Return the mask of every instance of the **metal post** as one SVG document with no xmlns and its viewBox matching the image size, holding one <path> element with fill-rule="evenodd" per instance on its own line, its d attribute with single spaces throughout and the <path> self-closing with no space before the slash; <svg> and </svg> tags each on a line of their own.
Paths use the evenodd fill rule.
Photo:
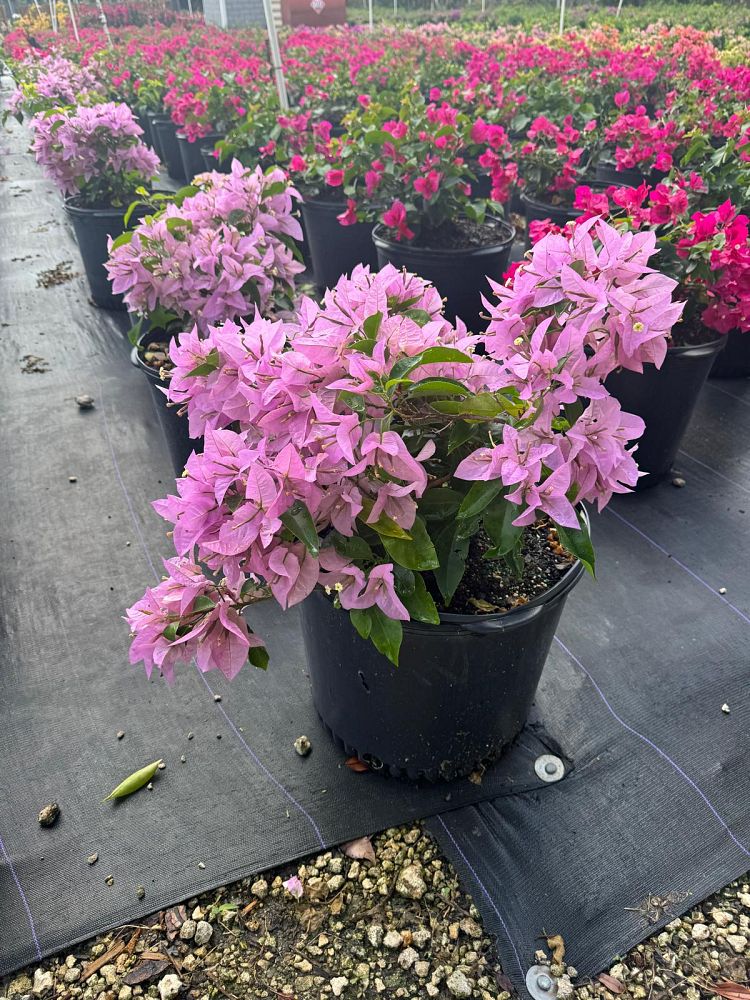
<svg viewBox="0 0 750 1000">
<path fill-rule="evenodd" d="M 374 19 L 373 4 L 373 0 L 368 0 L 368 14 L 369 30 L 372 31 L 374 27 Z"/>
<path fill-rule="evenodd" d="M 188 10 L 190 15 L 194 14 L 193 13 L 192 3 L 191 0 L 187 0 Z"/>
<path fill-rule="evenodd" d="M 486 14 L 486 0 L 481 0 L 481 10 L 482 14 Z"/>
<path fill-rule="evenodd" d="M 559 33 L 561 36 L 564 32 L 564 26 L 566 6 L 566 0 L 560 0 L 560 10 L 559 29 Z"/>
<path fill-rule="evenodd" d="M 226 0 L 219 0 L 219 4 L 220 26 L 222 29 L 226 30 L 228 26 L 228 19 L 226 5 Z"/>
<path fill-rule="evenodd" d="M 393 0 L 393 8 L 394 16 L 395 18 L 398 14 L 398 0 Z"/>
<path fill-rule="evenodd" d="M 73 29 L 74 34 L 77 44 L 80 44 L 80 38 L 75 16 L 73 8 L 72 0 L 67 0 L 67 4 L 70 18 Z"/>
<path fill-rule="evenodd" d="M 280 109 L 289 110 L 289 102 L 281 55 L 271 2 L 271 0 L 263 0 L 263 5 L 269 39 L 269 46 L 271 58 L 271 63 L 279 99 Z M 221 0 L 222 4 L 225 8 L 225 0 Z"/>
<path fill-rule="evenodd" d="M 99 18 L 108 41 L 108 45 L 110 49 L 113 49 L 113 44 L 105 12 L 101 0 L 96 0 L 99 11 Z"/>
<path fill-rule="evenodd" d="M 619 18 L 621 11 L 623 3 L 623 0 L 619 0 L 616 15 L 617 18 Z"/>
<path fill-rule="evenodd" d="M 49 0 L 49 4 L 51 24 L 52 29 L 54 33 L 58 33 L 57 10 L 56 12 L 55 0 Z"/>
</svg>

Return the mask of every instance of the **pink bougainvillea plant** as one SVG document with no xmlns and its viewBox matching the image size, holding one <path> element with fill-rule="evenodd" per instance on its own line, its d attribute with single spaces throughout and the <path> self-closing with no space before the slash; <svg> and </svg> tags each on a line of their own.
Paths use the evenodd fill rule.
<svg viewBox="0 0 750 1000">
<path fill-rule="evenodd" d="M 76 196 L 80 205 L 91 208 L 127 206 L 136 195 L 137 189 L 153 181 L 159 170 L 159 158 L 141 139 L 142 131 L 127 104 L 101 103 L 88 107 L 62 108 L 36 114 L 31 121 L 33 136 L 32 147 L 36 160 L 64 195 Z"/>
<path fill-rule="evenodd" d="M 639 371 L 645 361 L 662 362 L 669 330 L 682 311 L 671 299 L 675 283 L 649 266 L 656 244 L 653 232 L 621 234 L 601 220 L 591 219 L 570 235 L 551 234 L 539 242 L 506 286 L 495 285 L 488 329 L 480 339 L 445 321 L 438 292 L 419 278 L 388 266 L 376 274 L 361 266 L 328 291 L 320 304 L 304 298 L 290 321 L 259 318 L 184 332 L 172 345 L 171 399 L 187 408 L 192 435 L 204 435 L 204 453 L 191 455 L 175 493 L 153 506 L 172 526 L 176 556 L 165 562 L 166 577 L 126 612 L 133 635 L 131 659 L 172 678 L 176 663 L 195 660 L 199 668 L 235 676 L 246 661 L 265 667 L 266 647 L 245 616 L 263 584 L 284 609 L 298 604 L 318 585 L 386 657 L 397 663 L 404 621 L 438 623 L 464 575 L 472 539 L 482 530 L 492 543 L 484 558 L 517 562 L 527 529 L 540 518 L 557 530 L 561 543 L 593 571 L 594 556 L 581 502 L 602 506 L 637 483 L 638 471 L 633 452 L 644 422 L 622 411 L 602 383 L 617 365 Z"/>
<path fill-rule="evenodd" d="M 135 229 L 112 242 L 107 267 L 114 293 L 123 295 L 128 308 L 155 327 L 183 329 L 194 322 L 203 333 L 213 324 L 232 319 L 251 318 L 258 312 L 261 316 L 292 307 L 295 276 L 305 268 L 296 258 L 295 241 L 301 239 L 301 228 L 291 211 L 296 193 L 281 170 L 248 170 L 235 160 L 229 174 L 214 172 L 198 175 L 186 196 L 141 220 Z"/>
</svg>

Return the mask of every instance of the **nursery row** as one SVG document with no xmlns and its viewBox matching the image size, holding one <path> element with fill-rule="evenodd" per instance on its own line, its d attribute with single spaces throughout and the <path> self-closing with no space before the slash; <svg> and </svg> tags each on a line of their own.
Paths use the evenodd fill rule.
<svg viewBox="0 0 750 1000">
<path fill-rule="evenodd" d="M 178 661 L 234 676 L 246 662 L 265 668 L 269 656 L 246 608 L 270 594 L 285 608 L 301 603 L 316 706 L 332 731 L 365 760 L 416 775 L 465 773 L 498 753 L 523 726 L 566 595 L 594 560 L 586 508 L 666 477 L 707 374 L 750 374 L 750 244 L 744 207 L 750 191 L 749 74 L 699 32 L 656 29 L 629 37 L 599 30 L 558 39 L 507 32 L 483 36 L 435 28 L 411 32 L 299 31 L 283 40 L 292 111 L 278 109 L 258 34 L 226 35 L 187 20 L 173 27 L 111 30 L 112 48 L 98 30 L 84 29 L 80 44 L 42 36 L 31 49 L 22 30 L 6 37 L 5 51 L 18 85 L 9 110 L 29 119 L 35 158 L 65 197 L 96 303 L 132 313 L 134 358 L 153 384 L 178 475 L 176 492 L 153 506 L 171 525 L 176 556 L 165 563 L 167 576 L 128 611 L 134 660 L 171 677 Z M 475 712 L 471 735 L 456 727 L 451 696 L 427 705 L 414 727 L 424 736 L 424 757 L 404 759 L 382 731 L 362 746 L 362 719 L 376 714 L 374 692 L 388 705 L 387 662 L 437 667 L 451 690 L 470 666 L 478 691 L 508 683 L 502 711 Z M 172 178 L 189 183 L 175 194 L 155 189 L 161 159 Z"/>
</svg>

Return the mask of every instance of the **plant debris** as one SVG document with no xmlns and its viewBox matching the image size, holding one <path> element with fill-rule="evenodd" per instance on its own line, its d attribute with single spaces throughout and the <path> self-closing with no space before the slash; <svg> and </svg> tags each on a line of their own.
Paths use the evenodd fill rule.
<svg viewBox="0 0 750 1000">
<path fill-rule="evenodd" d="M 37 276 L 37 287 L 41 287 L 47 289 L 64 284 L 78 277 L 77 273 L 72 271 L 72 261 L 66 260 L 59 263 L 52 268 L 40 272 Z"/>
<path fill-rule="evenodd" d="M 23 366 L 21 369 L 22 373 L 28 374 L 33 373 L 45 373 L 49 371 L 49 363 L 42 357 L 29 354 L 22 357 Z"/>
<path fill-rule="evenodd" d="M 39 825 L 43 827 L 50 827 L 54 825 L 59 818 L 61 810 L 57 803 L 50 803 L 42 808 L 38 816 Z"/>
</svg>

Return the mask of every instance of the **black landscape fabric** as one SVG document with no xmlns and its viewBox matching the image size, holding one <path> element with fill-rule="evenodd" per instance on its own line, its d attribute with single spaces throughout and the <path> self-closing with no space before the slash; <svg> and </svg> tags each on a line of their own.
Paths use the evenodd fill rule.
<svg viewBox="0 0 750 1000">
<path fill-rule="evenodd" d="M 296 616 L 263 605 L 255 612 L 273 658 L 268 673 L 246 670 L 232 685 L 186 668 L 172 688 L 129 665 L 123 611 L 160 572 L 160 557 L 169 554 L 164 525 L 147 503 L 170 488 L 170 469 L 144 376 L 129 364 L 122 319 L 91 307 L 82 276 L 38 288 L 38 276 L 65 261 L 82 270 L 57 197 L 25 154 L 26 132 L 15 125 L 0 141 L 0 267 L 0 433 L 2 524 L 0 531 L 0 975 L 122 921 L 131 921 L 209 888 L 384 827 L 426 816 L 496 936 L 506 971 L 519 989 L 544 932 L 563 934 L 571 963 L 592 974 L 629 945 L 750 867 L 748 638 L 750 587 L 746 563 L 750 504 L 750 388 L 731 381 L 707 386 L 680 461 L 687 488 L 662 487 L 621 501 L 594 522 L 600 579 L 582 583 L 568 603 L 537 701 L 544 728 L 531 727 L 482 784 L 419 786 L 350 771 L 311 709 Z M 149 790 L 117 805 L 100 801 L 123 776 L 160 756 L 168 763 Z M 535 757 L 558 745 L 572 765 L 562 783 L 545 786 L 534 774 Z M 45 831 L 36 823 L 40 807 L 54 800 L 63 809 L 59 824 Z M 290 747 L 302 732 L 311 737 L 314 752 L 303 760 Z M 83 392 L 96 397 L 94 410 L 79 411 L 74 397 Z"/>
</svg>

